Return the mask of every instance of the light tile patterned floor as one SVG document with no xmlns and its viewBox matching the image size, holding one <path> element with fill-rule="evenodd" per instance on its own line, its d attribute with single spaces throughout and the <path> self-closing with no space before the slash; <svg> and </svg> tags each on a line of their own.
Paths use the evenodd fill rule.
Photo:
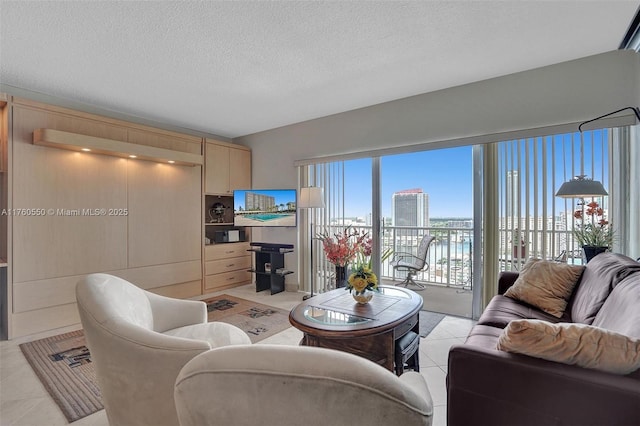
<svg viewBox="0 0 640 426">
<path fill-rule="evenodd" d="M 18 346 L 21 343 L 77 329 L 79 327 L 71 327 L 0 343 L 0 426 L 51 426 L 68 424 L 64 416 L 42 385 L 28 364 Z M 446 316 L 427 338 L 423 338 L 420 344 L 420 358 L 421 372 L 427 380 L 432 396 L 435 408 L 433 426 L 446 426 L 446 391 L 445 382 L 448 351 L 452 345 L 462 343 L 473 325 L 473 321 L 462 318 Z M 285 292 L 272 296 L 267 292 L 256 293 L 254 286 L 248 285 L 221 292 L 261 303 L 289 310 L 301 301 L 303 293 Z M 297 345 L 303 334 L 293 327 L 266 339 L 259 343 Z M 74 426 L 107 426 L 108 422 L 104 410 L 73 423 Z"/>
</svg>

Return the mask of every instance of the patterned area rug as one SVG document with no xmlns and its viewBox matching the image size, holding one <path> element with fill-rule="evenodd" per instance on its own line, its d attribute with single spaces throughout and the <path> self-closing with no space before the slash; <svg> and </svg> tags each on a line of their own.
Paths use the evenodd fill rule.
<svg viewBox="0 0 640 426">
<path fill-rule="evenodd" d="M 421 310 L 419 314 L 420 320 L 420 336 L 425 337 L 440 323 L 445 316 L 444 314 L 429 311 Z"/>
<path fill-rule="evenodd" d="M 19 345 L 24 355 L 36 374 L 69 422 L 73 422 L 103 409 L 100 391 L 98 387 L 95 372 L 82 330 L 79 330 Z M 227 295 L 222 295 L 205 301 L 208 305 L 208 320 L 230 323 L 244 330 L 254 344 L 291 326 L 288 320 L 289 312 L 282 309 L 276 308 Z"/>
<path fill-rule="evenodd" d="M 208 318 L 209 322 L 220 321 L 234 325 L 246 332 L 253 344 L 280 332 L 290 327 L 289 319 L 289 311 L 269 306 L 224 294 L 204 301 L 207 303 L 209 313 Z"/>
<path fill-rule="evenodd" d="M 79 330 L 19 345 L 25 357 L 44 386 L 70 423 L 100 410 L 104 408 L 102 404 L 100 391 L 97 385 L 95 373 L 85 341 L 83 331 Z"/>
</svg>

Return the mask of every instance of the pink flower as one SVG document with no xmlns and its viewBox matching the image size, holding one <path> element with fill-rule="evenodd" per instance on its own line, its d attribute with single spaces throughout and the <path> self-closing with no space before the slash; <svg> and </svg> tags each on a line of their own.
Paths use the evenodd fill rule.
<svg viewBox="0 0 640 426">
<path fill-rule="evenodd" d="M 367 247 L 369 247 L 369 256 L 371 253 L 371 239 L 367 237 L 368 233 L 358 231 L 347 227 L 341 232 L 336 233 L 332 236 L 327 233 L 318 234 L 318 238 L 323 242 L 323 250 L 329 261 L 338 266 L 345 266 L 354 260 L 359 253 L 366 253 Z"/>
</svg>

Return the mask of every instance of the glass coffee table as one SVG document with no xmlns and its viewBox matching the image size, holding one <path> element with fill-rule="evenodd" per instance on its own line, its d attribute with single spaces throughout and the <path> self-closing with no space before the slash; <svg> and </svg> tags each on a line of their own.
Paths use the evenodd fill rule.
<svg viewBox="0 0 640 426">
<path fill-rule="evenodd" d="M 380 293 L 376 293 L 368 305 L 357 304 L 349 292 L 341 288 L 317 295 L 301 303 L 290 312 L 289 319 L 291 324 L 305 334 L 300 344 L 304 345 L 334 349 L 356 354 L 375 362 L 394 372 L 394 354 L 395 342 L 411 330 L 419 334 L 419 312 L 423 305 L 422 297 L 409 289 L 389 286 L 380 286 Z"/>
</svg>

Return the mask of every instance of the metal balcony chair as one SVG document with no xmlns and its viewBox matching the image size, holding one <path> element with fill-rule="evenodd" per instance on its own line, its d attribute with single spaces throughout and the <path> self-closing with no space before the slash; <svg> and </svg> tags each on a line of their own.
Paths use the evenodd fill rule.
<svg viewBox="0 0 640 426">
<path fill-rule="evenodd" d="M 414 277 L 418 272 L 428 270 L 429 264 L 427 261 L 428 252 L 429 248 L 435 237 L 427 234 L 422 237 L 416 254 L 399 252 L 395 254 L 391 262 L 394 271 L 406 271 L 407 275 L 405 279 L 397 285 L 403 285 L 406 287 L 411 284 L 421 289 L 427 288 L 423 284 L 414 282 Z"/>
<path fill-rule="evenodd" d="M 562 263 L 567 263 L 568 257 L 568 255 L 566 250 L 562 250 L 560 254 L 557 256 L 553 258 L 554 263 L 555 262 Z"/>
</svg>

